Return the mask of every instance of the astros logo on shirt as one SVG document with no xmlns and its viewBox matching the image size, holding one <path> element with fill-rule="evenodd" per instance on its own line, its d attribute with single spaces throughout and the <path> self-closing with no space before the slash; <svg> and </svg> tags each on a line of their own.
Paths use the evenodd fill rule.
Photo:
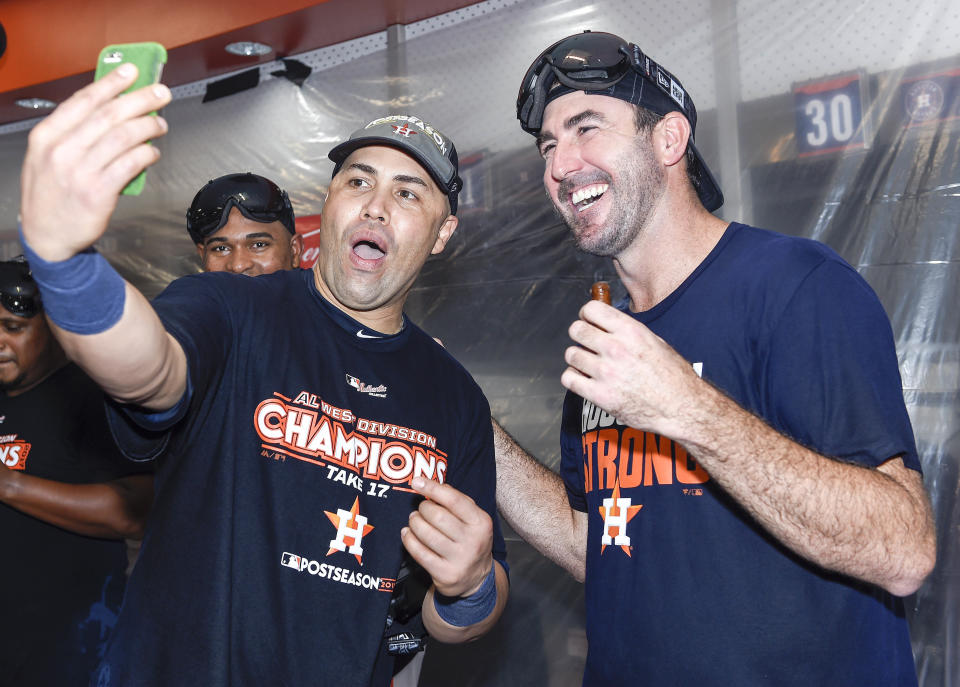
<svg viewBox="0 0 960 687">
<path fill-rule="evenodd" d="M 324 511 L 327 516 L 337 529 L 336 537 L 330 541 L 330 548 L 326 555 L 329 556 L 336 552 L 347 552 L 354 555 L 357 561 L 362 565 L 362 558 L 363 552 L 362 541 L 363 537 L 373 530 L 374 526 L 368 524 L 367 517 L 359 514 L 359 500 L 357 496 L 350 510 L 338 509 L 335 515 L 328 511 Z"/>
<path fill-rule="evenodd" d="M 603 499 L 603 505 L 599 507 L 599 511 L 604 520 L 601 542 L 601 556 L 607 547 L 611 545 L 619 546 L 627 555 L 631 557 L 631 540 L 627 532 L 627 524 L 644 507 L 641 505 L 631 505 L 631 498 L 621 498 L 619 483 L 615 482 L 613 493 L 611 497 Z"/>
</svg>

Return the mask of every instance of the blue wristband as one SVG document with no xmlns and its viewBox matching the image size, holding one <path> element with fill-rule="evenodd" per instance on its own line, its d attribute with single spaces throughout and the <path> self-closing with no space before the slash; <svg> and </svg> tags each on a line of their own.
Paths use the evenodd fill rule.
<svg viewBox="0 0 960 687">
<path fill-rule="evenodd" d="M 493 611 L 496 605 L 497 591 L 495 578 L 494 563 L 489 573 L 477 591 L 467 597 L 447 597 L 434 593 L 434 606 L 438 616 L 448 624 L 458 627 L 466 627 L 477 623 L 488 617 Z"/>
<path fill-rule="evenodd" d="M 123 313 L 125 301 L 125 281 L 101 255 L 91 248 L 64 261 L 50 262 L 43 259 L 32 250 L 23 236 L 22 227 L 18 227 L 21 242 L 34 279 L 41 292 L 44 311 L 53 323 L 66 331 L 86 335 L 100 333 L 110 328 L 119 321 Z"/>
</svg>

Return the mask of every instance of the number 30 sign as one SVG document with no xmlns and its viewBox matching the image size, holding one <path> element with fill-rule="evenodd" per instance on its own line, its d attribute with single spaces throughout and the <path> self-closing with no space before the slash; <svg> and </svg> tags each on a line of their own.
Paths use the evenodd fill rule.
<svg viewBox="0 0 960 687">
<path fill-rule="evenodd" d="M 869 147 L 870 133 L 863 116 L 863 80 L 860 73 L 794 86 L 797 149 L 800 156 L 806 156 L 840 151 L 852 148 Z"/>
</svg>

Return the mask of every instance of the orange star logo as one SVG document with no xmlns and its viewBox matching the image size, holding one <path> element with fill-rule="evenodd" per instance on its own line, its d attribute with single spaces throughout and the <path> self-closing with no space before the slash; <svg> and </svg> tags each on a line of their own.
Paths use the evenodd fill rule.
<svg viewBox="0 0 960 687">
<path fill-rule="evenodd" d="M 328 518 L 337 529 L 336 538 L 329 543 L 331 547 L 326 554 L 328 556 L 338 551 L 346 551 L 353 554 L 362 566 L 362 550 L 361 541 L 364 536 L 374 529 L 374 526 L 367 524 L 367 518 L 359 514 L 359 500 L 357 496 L 349 512 L 339 508 L 336 514 L 324 510 Z"/>
<path fill-rule="evenodd" d="M 608 545 L 617 544 L 630 557 L 630 540 L 626 533 L 626 524 L 642 509 L 643 505 L 628 505 L 631 499 L 621 499 L 618 479 L 616 479 L 611 499 L 604 499 L 604 505 L 599 507 L 600 514 L 604 521 L 601 551 L 601 556 Z"/>
</svg>

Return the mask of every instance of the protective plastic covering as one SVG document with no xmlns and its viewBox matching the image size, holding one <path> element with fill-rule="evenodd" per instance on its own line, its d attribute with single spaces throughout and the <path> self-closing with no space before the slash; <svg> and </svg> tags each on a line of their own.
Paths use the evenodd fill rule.
<svg viewBox="0 0 960 687">
<path fill-rule="evenodd" d="M 461 198 L 461 226 L 444 254 L 429 261 L 408 302 L 408 314 L 442 341 L 470 369 L 489 397 L 494 414 L 535 456 L 557 467 L 562 358 L 568 326 L 599 276 L 617 283 L 610 262 L 578 253 L 551 210 L 540 183 L 542 165 L 532 142 L 513 118 L 517 87 L 527 65 L 546 45 L 583 28 L 611 31 L 633 41 L 680 78 L 701 112 L 696 141 L 728 196 L 718 215 L 825 241 L 856 266 L 877 291 L 893 322 L 904 386 L 938 526 L 939 560 L 936 571 L 908 603 L 921 686 L 960 685 L 960 540 L 957 535 L 960 445 L 960 334 L 958 240 L 960 217 L 960 6 L 952 0 L 881 0 L 853 3 L 771 0 L 650 2 L 638 0 L 494 0 L 378 36 L 381 47 L 355 53 L 342 46 L 331 68 L 328 53 L 303 58 L 316 69 L 302 88 L 284 79 L 266 80 L 256 89 L 204 104 L 198 96 L 178 99 L 165 110 L 172 132 L 159 143 L 164 158 L 150 171 L 144 196 L 123 199 L 100 248 L 124 275 L 151 297 L 173 278 L 199 269 L 184 224 L 184 211 L 197 188 L 214 175 L 249 170 L 268 176 L 288 190 L 299 217 L 319 214 L 332 167 L 325 153 L 357 126 L 387 112 L 416 113 L 453 137 L 460 152 L 466 188 Z M 582 587 L 514 536 L 509 539 L 513 591 L 507 612 L 494 633 L 466 647 L 430 646 L 421 685 L 578 685 L 586 650 Z M 0 134 L 0 252 L 15 256 L 18 175 L 27 133 Z"/>
</svg>

